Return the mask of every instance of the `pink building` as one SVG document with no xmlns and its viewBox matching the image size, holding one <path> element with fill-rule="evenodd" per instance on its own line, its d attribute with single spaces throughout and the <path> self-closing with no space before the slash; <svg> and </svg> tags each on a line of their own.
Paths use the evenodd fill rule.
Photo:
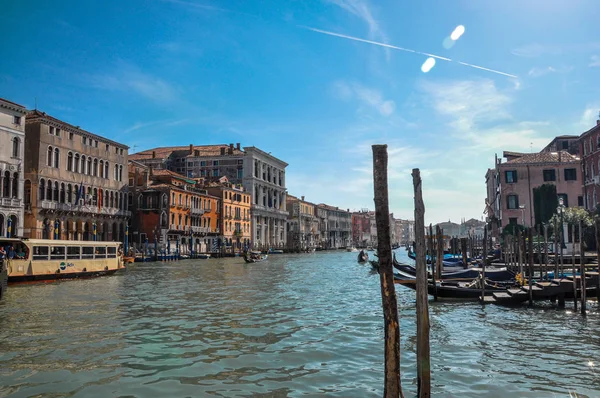
<svg viewBox="0 0 600 398">
<path fill-rule="evenodd" d="M 493 229 L 495 233 L 499 233 L 501 228 L 506 227 L 509 223 L 525 225 L 527 227 L 534 225 L 533 196 L 533 189 L 547 183 L 556 184 L 558 197 L 563 199 L 565 207 L 583 206 L 581 166 L 579 157 L 564 150 L 552 152 L 547 150 L 537 153 L 521 153 L 504 151 L 503 156 L 507 161 L 496 160 L 495 169 L 489 169 L 486 174 L 487 194 L 487 207 L 488 218 L 496 221 Z"/>
<path fill-rule="evenodd" d="M 580 148 L 580 153 L 583 154 L 582 159 L 582 168 L 584 176 L 583 181 L 583 191 L 585 208 L 590 211 L 595 209 L 600 199 L 600 119 L 595 126 L 581 135 L 579 141 Z"/>
</svg>

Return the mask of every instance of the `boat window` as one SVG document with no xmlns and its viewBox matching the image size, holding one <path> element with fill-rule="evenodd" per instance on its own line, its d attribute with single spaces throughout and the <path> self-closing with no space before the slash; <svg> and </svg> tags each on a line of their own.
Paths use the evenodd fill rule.
<svg viewBox="0 0 600 398">
<path fill-rule="evenodd" d="M 111 258 L 116 258 L 116 252 L 117 248 L 115 247 L 108 247 L 107 250 L 108 256 L 106 257 Z"/>
<path fill-rule="evenodd" d="M 81 258 L 85 259 L 89 259 L 94 257 L 94 248 L 92 247 L 82 247 L 82 256 Z"/>
<path fill-rule="evenodd" d="M 48 246 L 34 246 L 33 249 L 33 260 L 48 260 L 49 248 Z"/>
<path fill-rule="evenodd" d="M 15 255 L 14 258 L 19 259 L 28 259 L 29 257 L 29 251 L 26 245 L 22 243 L 16 243 L 14 246 Z"/>
<path fill-rule="evenodd" d="M 67 247 L 67 259 L 78 259 L 80 258 L 80 254 L 81 248 L 77 246 L 71 246 Z"/>
<path fill-rule="evenodd" d="M 54 260 L 63 259 L 65 259 L 65 254 L 66 248 L 63 246 L 52 246 L 51 249 L 50 254 L 50 258 Z"/>
<path fill-rule="evenodd" d="M 95 247 L 95 258 L 106 258 L 106 247 Z"/>
</svg>

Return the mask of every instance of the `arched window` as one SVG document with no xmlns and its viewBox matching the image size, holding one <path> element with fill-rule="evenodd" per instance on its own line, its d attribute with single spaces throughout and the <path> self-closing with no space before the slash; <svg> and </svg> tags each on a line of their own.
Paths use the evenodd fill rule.
<svg viewBox="0 0 600 398">
<path fill-rule="evenodd" d="M 66 199 L 65 183 L 61 183 L 60 192 L 60 203 L 65 203 Z"/>
<path fill-rule="evenodd" d="M 99 160 L 95 159 L 93 161 L 93 176 L 98 176 L 98 161 Z"/>
<path fill-rule="evenodd" d="M 171 224 L 174 225 L 175 223 L 175 216 L 173 213 L 171 219 Z"/>
<path fill-rule="evenodd" d="M 97 188 L 94 188 L 93 191 L 93 203 L 96 204 L 98 203 L 98 192 Z"/>
<path fill-rule="evenodd" d="M 87 156 L 83 155 L 81 157 L 81 169 L 80 169 L 82 174 L 86 174 L 86 157 Z"/>
<path fill-rule="evenodd" d="M 67 170 L 69 171 L 73 171 L 73 154 L 70 150 L 68 153 L 67 164 Z"/>
<path fill-rule="evenodd" d="M 108 207 L 109 203 L 109 191 L 104 191 L 104 196 L 103 205 L 104 207 Z"/>
<path fill-rule="evenodd" d="M 100 160 L 99 165 L 99 176 L 102 178 L 104 178 L 104 161 L 102 160 Z"/>
<path fill-rule="evenodd" d="M 181 226 L 182 222 L 182 216 L 180 213 L 178 216 L 178 225 Z"/>
<path fill-rule="evenodd" d="M 80 155 L 77 152 L 74 157 L 73 171 L 75 172 L 79 172 Z"/>
<path fill-rule="evenodd" d="M 48 148 L 47 155 L 47 166 L 52 167 L 53 162 L 52 161 L 53 149 L 50 145 Z"/>
<path fill-rule="evenodd" d="M 112 191 L 110 192 L 109 205 L 111 208 L 114 207 L 114 195 Z"/>
<path fill-rule="evenodd" d="M 44 200 L 45 198 L 45 181 L 44 179 L 40 179 L 39 186 L 39 198 L 40 200 Z"/>
<path fill-rule="evenodd" d="M 55 148 L 54 151 L 54 166 L 55 168 L 59 168 L 59 163 L 60 155 L 59 157 L 60 152 L 58 148 Z"/>
<path fill-rule="evenodd" d="M 115 165 L 114 170 L 114 180 L 117 181 L 118 181 L 118 165 Z"/>
<path fill-rule="evenodd" d="M 52 201 L 52 182 L 53 181 L 49 180 L 47 182 L 46 196 L 46 200 Z"/>
<path fill-rule="evenodd" d="M 19 180 L 19 176 L 18 172 L 16 172 L 13 174 L 13 178 L 12 182 L 13 186 L 12 187 L 12 197 L 14 198 L 18 198 L 18 192 Z M 8 196 L 8 193 L 5 195 Z"/>
<path fill-rule="evenodd" d="M 118 181 L 122 181 L 122 177 L 123 167 L 121 164 L 119 167 L 119 177 Z"/>
<path fill-rule="evenodd" d="M 179 194 L 179 205 L 182 205 L 182 194 Z"/>
<path fill-rule="evenodd" d="M 54 189 L 53 200 L 57 202 L 59 201 L 59 185 L 57 181 L 55 181 L 54 184 Z"/>
<path fill-rule="evenodd" d="M 108 179 L 109 174 L 108 173 L 108 162 L 104 162 L 104 178 Z"/>
<path fill-rule="evenodd" d="M 87 162 L 87 174 L 90 175 L 92 174 L 92 161 L 91 157 L 88 157 Z"/>
<path fill-rule="evenodd" d="M 13 144 L 12 157 L 16 158 L 20 157 L 20 141 L 18 137 L 14 137 L 13 140 Z"/>
<path fill-rule="evenodd" d="M 72 190 L 72 186 L 73 185 L 69 184 L 67 186 L 67 195 L 66 199 L 67 203 L 72 203 L 74 198 L 72 196 L 73 192 Z"/>
</svg>

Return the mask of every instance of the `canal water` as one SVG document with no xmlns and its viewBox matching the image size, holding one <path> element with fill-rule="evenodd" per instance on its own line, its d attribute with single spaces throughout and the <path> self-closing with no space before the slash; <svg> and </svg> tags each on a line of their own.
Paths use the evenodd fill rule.
<svg viewBox="0 0 600 398">
<path fill-rule="evenodd" d="M 383 388 L 383 325 L 378 275 L 356 262 L 357 254 L 339 251 L 292 255 L 271 255 L 266 263 L 246 264 L 239 258 L 134 264 L 121 274 L 96 279 L 11 287 L 0 306 L 0 397 L 323 397 L 382 397 Z M 435 397 L 532 397 L 549 396 L 566 397 L 574 393 L 589 397 L 600 397 L 600 316 L 596 303 L 590 303 L 590 313 L 585 319 L 569 310 L 557 310 L 552 307 L 509 309 L 491 305 L 484 307 L 475 303 L 430 303 L 432 390 Z M 397 285 L 401 321 L 402 383 L 406 398 L 416 395 L 415 292 Z"/>
</svg>

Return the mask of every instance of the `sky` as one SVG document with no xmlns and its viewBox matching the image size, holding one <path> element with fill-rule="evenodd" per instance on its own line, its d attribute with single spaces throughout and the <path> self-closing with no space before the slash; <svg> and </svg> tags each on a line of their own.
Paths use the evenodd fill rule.
<svg viewBox="0 0 600 398">
<path fill-rule="evenodd" d="M 288 192 L 314 203 L 324 203 L 352 210 L 373 207 L 372 144 L 388 144 L 389 207 L 396 218 L 414 218 L 413 167 L 421 170 L 426 223 L 483 217 L 486 172 L 503 150 L 531 152 L 541 149 L 557 135 L 580 134 L 594 126 L 600 109 L 600 9 L 596 1 L 425 1 L 414 2 L 379 0 L 226 0 L 22 1 L 3 4 L 0 20 L 7 46 L 0 60 L 0 97 L 34 108 L 92 132 L 129 145 L 131 153 L 158 146 L 233 143 L 257 147 L 289 163 L 285 173 Z"/>
</svg>

